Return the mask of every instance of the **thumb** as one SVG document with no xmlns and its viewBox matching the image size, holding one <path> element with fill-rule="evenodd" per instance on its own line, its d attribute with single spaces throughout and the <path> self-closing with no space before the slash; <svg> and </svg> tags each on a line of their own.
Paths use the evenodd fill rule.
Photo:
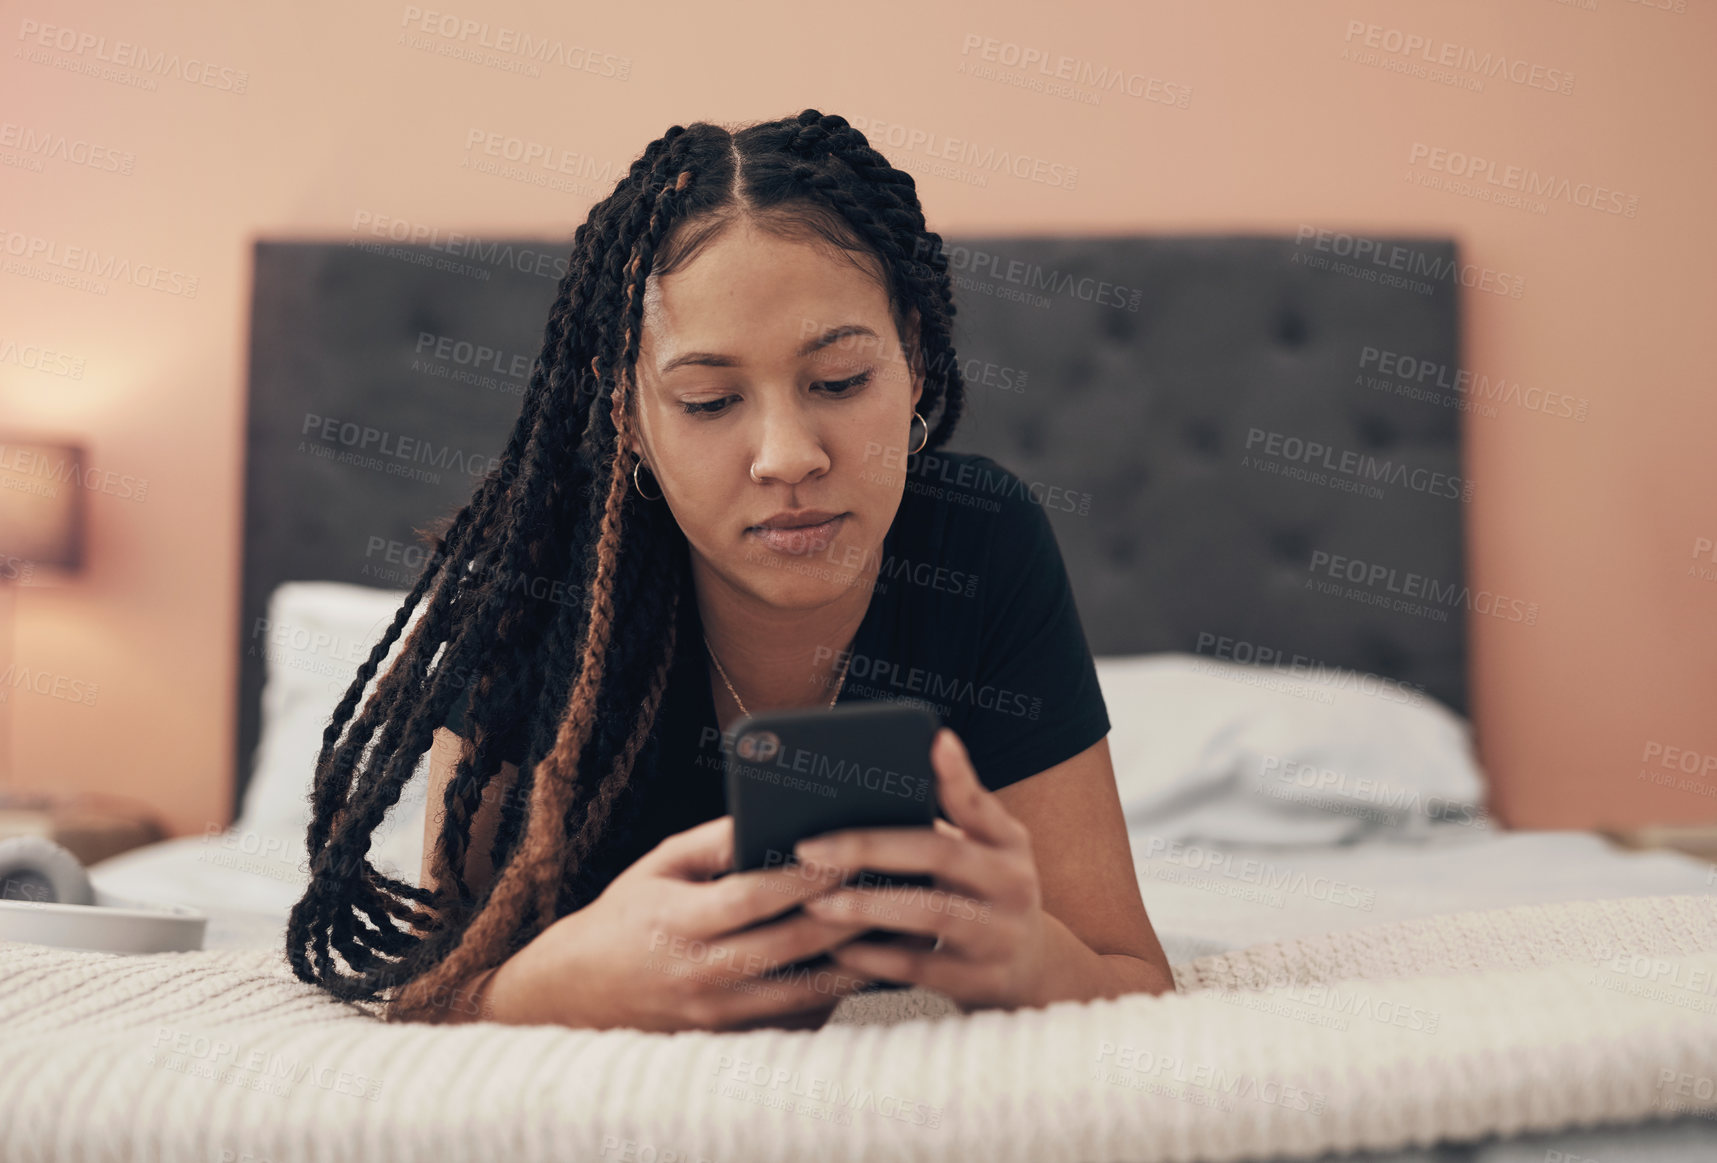
<svg viewBox="0 0 1717 1163">
<path fill-rule="evenodd" d="M 979 779 L 963 742 L 952 728 L 942 727 L 934 737 L 932 758 L 939 780 L 939 799 L 951 825 L 978 842 L 1000 846 L 1007 844 L 1018 826 L 996 796 Z"/>
</svg>

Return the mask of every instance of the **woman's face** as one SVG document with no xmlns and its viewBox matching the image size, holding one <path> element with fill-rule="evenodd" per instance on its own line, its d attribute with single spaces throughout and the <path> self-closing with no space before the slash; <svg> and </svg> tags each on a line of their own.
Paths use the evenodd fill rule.
<svg viewBox="0 0 1717 1163">
<path fill-rule="evenodd" d="M 648 466 L 639 475 L 649 490 L 651 473 L 690 545 L 695 569 L 772 606 L 804 609 L 831 602 L 867 583 L 880 564 L 881 546 L 902 499 L 906 453 L 923 434 L 911 417 L 922 392 L 922 378 L 911 373 L 882 288 L 846 259 L 818 245 L 783 239 L 740 221 L 712 240 L 684 268 L 648 282 L 637 370 L 637 421 L 632 452 Z M 756 527 L 785 511 L 818 510 L 839 515 L 829 526 L 802 533 L 764 532 Z"/>
</svg>

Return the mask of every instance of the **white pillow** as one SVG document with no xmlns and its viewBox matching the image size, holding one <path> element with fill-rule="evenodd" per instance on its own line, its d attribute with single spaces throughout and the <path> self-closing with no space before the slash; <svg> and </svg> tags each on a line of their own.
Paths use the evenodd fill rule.
<svg viewBox="0 0 1717 1163">
<path fill-rule="evenodd" d="M 1186 653 L 1097 657 L 1098 676 L 1112 723 L 1110 745 L 1120 796 L 1130 830 L 1171 841 L 1214 844 L 1329 845 L 1380 837 L 1418 839 L 1454 826 L 1489 827 L 1483 808 L 1485 780 L 1472 751 L 1468 722 L 1440 702 L 1393 681 L 1333 667 L 1299 674 Z"/>
<path fill-rule="evenodd" d="M 327 581 L 293 581 L 280 584 L 271 595 L 265 620 L 250 627 L 245 649 L 262 653 L 266 660 L 261 727 L 254 769 L 234 831 L 289 839 L 292 853 L 301 859 L 310 817 L 310 795 L 323 732 L 355 674 L 407 598 L 408 592 Z M 374 835 L 371 861 L 380 871 L 390 864 L 415 882 L 420 865 L 422 825 L 428 754 Z M 372 696 L 382 674 L 391 665 L 423 610 L 421 604 L 366 688 L 358 709 Z"/>
</svg>

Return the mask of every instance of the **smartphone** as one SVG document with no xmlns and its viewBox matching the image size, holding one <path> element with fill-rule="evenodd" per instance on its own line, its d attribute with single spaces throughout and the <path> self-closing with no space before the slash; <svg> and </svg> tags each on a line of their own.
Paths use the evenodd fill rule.
<svg viewBox="0 0 1717 1163">
<path fill-rule="evenodd" d="M 734 820 L 734 871 L 773 868 L 797 862 L 792 852 L 797 841 L 831 831 L 876 827 L 931 826 L 938 813 L 935 772 L 930 759 L 931 743 L 942 722 L 933 710 L 910 704 L 875 700 L 828 708 L 796 708 L 742 716 L 723 735 L 727 807 Z M 930 885 L 931 876 L 863 870 L 862 886 Z M 879 927 L 860 936 L 886 942 L 912 936 Z M 786 968 L 821 968 L 832 963 L 826 954 Z M 865 988 L 904 988 L 901 984 L 880 982 Z M 793 915 L 798 905 L 770 921 Z"/>
</svg>

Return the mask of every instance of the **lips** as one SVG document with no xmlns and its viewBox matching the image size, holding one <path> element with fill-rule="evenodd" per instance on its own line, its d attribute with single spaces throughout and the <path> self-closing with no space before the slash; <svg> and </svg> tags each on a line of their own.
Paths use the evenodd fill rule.
<svg viewBox="0 0 1717 1163">
<path fill-rule="evenodd" d="M 755 526 L 747 530 L 747 536 L 753 537 L 769 547 L 783 553 L 798 555 L 819 551 L 825 548 L 846 519 L 846 515 L 842 514 L 819 524 L 790 528 Z"/>
<path fill-rule="evenodd" d="M 810 508 L 793 510 L 784 510 L 757 524 L 756 528 L 806 528 L 823 523 L 839 515 L 832 511 Z"/>
</svg>

